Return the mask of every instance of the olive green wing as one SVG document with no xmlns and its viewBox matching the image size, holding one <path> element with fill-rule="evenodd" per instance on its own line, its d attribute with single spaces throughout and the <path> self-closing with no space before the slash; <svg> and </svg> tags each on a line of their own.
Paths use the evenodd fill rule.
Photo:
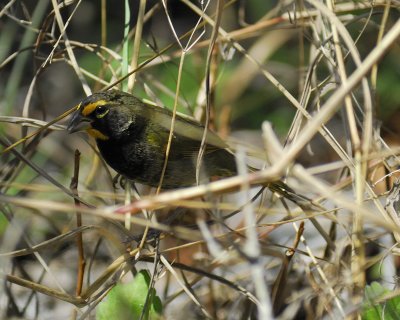
<svg viewBox="0 0 400 320">
<path fill-rule="evenodd" d="M 183 137 L 189 141 L 193 142 L 194 147 L 198 149 L 203 137 L 205 127 L 203 126 L 193 119 L 176 114 L 173 133 L 177 137 Z M 172 112 L 168 109 L 140 102 L 143 104 L 136 107 L 136 113 L 147 119 L 152 123 L 159 127 L 160 130 L 165 131 L 169 133 L 171 128 Z M 219 136 L 210 130 L 207 130 L 206 140 L 207 148 L 209 152 L 213 150 L 226 149 L 228 146 Z"/>
</svg>

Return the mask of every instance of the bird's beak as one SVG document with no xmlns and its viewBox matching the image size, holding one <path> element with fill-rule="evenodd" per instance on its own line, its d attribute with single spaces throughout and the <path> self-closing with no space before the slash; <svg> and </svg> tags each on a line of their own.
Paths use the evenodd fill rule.
<svg viewBox="0 0 400 320">
<path fill-rule="evenodd" d="M 85 130 L 91 128 L 91 122 L 92 120 L 86 117 L 82 116 L 78 109 L 73 115 L 68 124 L 67 129 L 69 133 L 72 133 Z"/>
</svg>

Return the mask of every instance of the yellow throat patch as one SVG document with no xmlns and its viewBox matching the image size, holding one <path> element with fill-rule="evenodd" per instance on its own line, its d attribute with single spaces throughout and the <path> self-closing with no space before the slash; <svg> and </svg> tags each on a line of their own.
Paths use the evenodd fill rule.
<svg viewBox="0 0 400 320">
<path fill-rule="evenodd" d="M 90 129 L 86 129 L 86 131 L 88 134 L 96 139 L 104 140 L 108 140 L 109 138 L 109 137 L 105 135 L 98 130 L 93 128 L 88 128 Z"/>
</svg>

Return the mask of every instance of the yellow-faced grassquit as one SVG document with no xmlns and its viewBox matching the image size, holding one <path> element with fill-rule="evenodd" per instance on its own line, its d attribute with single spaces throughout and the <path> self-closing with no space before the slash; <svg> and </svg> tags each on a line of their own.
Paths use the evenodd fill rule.
<svg viewBox="0 0 400 320">
<path fill-rule="evenodd" d="M 172 120 L 172 112 L 168 109 L 144 103 L 133 95 L 116 90 L 96 93 L 83 100 L 69 122 L 68 129 L 69 133 L 85 130 L 95 138 L 100 152 L 105 161 L 116 171 L 123 176 L 136 182 L 154 187 L 158 187 L 163 169 Z M 196 164 L 204 129 L 202 125 L 190 119 L 177 115 L 175 120 L 172 140 L 162 186 L 163 189 L 179 188 L 194 185 L 196 181 Z M 207 131 L 206 146 L 200 171 L 205 183 L 205 178 L 214 177 L 228 177 L 236 174 L 236 167 L 234 155 L 228 151 L 225 142 L 214 133 Z"/>
<path fill-rule="evenodd" d="M 159 184 L 163 169 L 172 120 L 172 113 L 169 109 L 147 104 L 130 94 L 115 90 L 109 91 L 96 93 L 86 98 L 79 104 L 68 125 L 68 129 L 70 133 L 83 130 L 95 138 L 99 150 L 103 158 L 116 172 L 129 179 L 156 188 Z M 204 126 L 193 120 L 177 114 L 175 120 L 173 134 L 166 168 L 162 182 L 162 189 L 182 188 L 196 184 L 196 166 L 204 130 Z M 201 178 L 199 182 L 203 183 L 214 177 L 228 177 L 237 174 L 235 155 L 228 150 L 223 140 L 211 131 L 207 130 L 205 150 L 200 168 Z M 268 187 L 295 202 L 306 199 L 298 195 L 282 182 L 278 181 L 273 183 L 269 183 Z"/>
</svg>

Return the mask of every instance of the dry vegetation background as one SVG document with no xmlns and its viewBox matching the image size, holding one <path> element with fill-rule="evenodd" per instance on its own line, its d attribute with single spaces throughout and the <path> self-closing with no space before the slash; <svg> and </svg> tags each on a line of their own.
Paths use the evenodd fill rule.
<svg viewBox="0 0 400 320">
<path fill-rule="evenodd" d="M 400 52 L 399 0 L 358 1 L 310 0 L 152 1 L 55 1 L 9 1 L 0 3 L 0 208 L 1 266 L 0 309 L 2 319 L 88 319 L 101 318 L 98 305 L 110 298 L 110 291 L 118 283 L 130 283 L 139 270 L 149 270 L 153 290 L 137 289 L 145 306 L 132 318 L 199 319 L 308 319 L 333 318 L 396 319 L 400 317 L 397 280 L 400 231 L 398 211 L 399 188 L 394 183 L 399 164 Z M 114 172 L 98 158 L 94 142 L 83 134 L 70 135 L 65 131 L 66 113 L 88 94 L 115 87 L 195 117 L 217 132 L 237 150 L 240 176 L 193 188 L 159 193 L 139 186 L 139 192 L 113 185 Z M 250 201 L 259 188 L 251 185 L 282 178 L 298 192 L 312 199 L 314 204 L 301 208 L 269 191 Z M 161 300 L 163 312 L 146 314 L 155 295 Z M 248 174 L 245 162 L 255 159 L 263 171 Z M 124 319 L 116 310 L 108 319 Z"/>
</svg>

